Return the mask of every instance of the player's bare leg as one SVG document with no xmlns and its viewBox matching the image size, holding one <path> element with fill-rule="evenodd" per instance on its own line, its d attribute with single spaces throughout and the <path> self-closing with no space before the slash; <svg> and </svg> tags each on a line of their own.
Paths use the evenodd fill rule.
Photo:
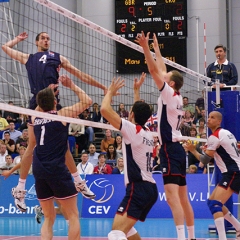
<svg viewBox="0 0 240 240">
<path fill-rule="evenodd" d="M 185 238 L 185 234 L 184 221 L 185 221 L 183 208 L 182 207 L 180 198 L 179 193 L 179 187 L 177 184 L 173 184 L 169 183 L 164 185 L 165 195 L 166 193 L 167 202 L 170 208 L 171 209 L 175 224 L 177 230 L 178 240 L 184 240 Z"/>
<path fill-rule="evenodd" d="M 59 202 L 62 207 L 62 209 L 67 215 L 69 222 L 68 239 L 71 240 L 75 240 L 80 239 L 80 225 L 79 214 L 77 206 L 77 196 L 75 196 L 70 198 L 62 200 L 58 199 Z"/>
<path fill-rule="evenodd" d="M 194 217 L 194 213 L 188 197 L 188 195 L 187 186 L 180 186 L 179 189 L 179 194 L 181 203 L 184 213 L 186 221 L 187 228 L 188 234 L 188 239 L 195 239 L 195 234 Z"/>
<path fill-rule="evenodd" d="M 127 235 L 128 233 L 135 224 L 137 220 L 128 217 L 126 212 L 122 215 L 116 214 L 113 221 L 112 230 L 108 235 L 108 239 L 110 240 L 117 239 L 127 239 Z M 134 236 L 133 234 L 132 239 L 133 240 L 137 240 L 140 238 L 133 238 Z M 135 234 L 136 236 L 134 237 L 138 237 L 139 235 L 138 236 Z"/>
<path fill-rule="evenodd" d="M 54 206 L 54 199 L 49 199 L 51 200 L 40 201 L 41 206 L 44 212 L 44 221 L 41 230 L 41 239 L 44 240 L 51 240 L 53 237 L 53 226 L 56 216 L 56 214 Z"/>
</svg>

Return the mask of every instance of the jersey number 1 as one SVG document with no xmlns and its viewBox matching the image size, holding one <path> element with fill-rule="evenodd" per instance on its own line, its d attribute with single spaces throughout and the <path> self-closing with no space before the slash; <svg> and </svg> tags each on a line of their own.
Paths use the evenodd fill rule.
<svg viewBox="0 0 240 240">
<path fill-rule="evenodd" d="M 44 145 L 44 140 L 45 130 L 45 126 L 41 126 L 41 134 L 40 141 L 40 145 Z"/>
</svg>

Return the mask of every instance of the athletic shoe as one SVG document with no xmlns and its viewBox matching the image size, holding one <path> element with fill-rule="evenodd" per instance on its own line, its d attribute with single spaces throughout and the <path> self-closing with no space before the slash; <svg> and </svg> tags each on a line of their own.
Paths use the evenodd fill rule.
<svg viewBox="0 0 240 240">
<path fill-rule="evenodd" d="M 15 187 L 13 188 L 12 189 L 12 194 L 13 198 L 15 198 L 14 202 L 16 206 L 20 211 L 25 212 L 26 212 L 25 196 L 27 191 L 25 190 L 20 190 Z"/>
<path fill-rule="evenodd" d="M 43 216 L 44 216 L 41 206 L 36 205 L 34 208 L 35 216 L 35 218 L 38 224 L 39 223 L 40 225 Z"/>
<path fill-rule="evenodd" d="M 240 240 L 240 230 L 238 231 L 236 231 L 236 240 Z"/>
<path fill-rule="evenodd" d="M 76 181 L 75 184 L 76 190 L 82 194 L 85 198 L 89 199 L 93 199 L 97 196 L 87 187 L 86 182 L 84 179 L 83 181 L 78 183 Z"/>
</svg>

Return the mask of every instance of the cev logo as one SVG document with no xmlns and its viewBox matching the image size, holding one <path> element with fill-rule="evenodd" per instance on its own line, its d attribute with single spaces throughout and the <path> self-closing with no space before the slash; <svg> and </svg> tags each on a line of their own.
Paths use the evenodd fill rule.
<svg viewBox="0 0 240 240">
<path fill-rule="evenodd" d="M 25 198 L 25 199 L 29 200 L 33 200 L 37 199 L 36 191 L 35 188 L 35 184 L 33 184 L 27 192 Z"/>
<path fill-rule="evenodd" d="M 114 188 L 113 184 L 110 184 L 108 179 L 103 178 L 99 178 L 95 180 L 90 184 L 89 189 L 90 189 L 96 194 L 96 198 L 91 200 L 97 203 L 104 203 L 110 200 L 112 197 L 114 193 Z M 96 190 L 96 191 L 93 190 L 97 189 Z"/>
</svg>

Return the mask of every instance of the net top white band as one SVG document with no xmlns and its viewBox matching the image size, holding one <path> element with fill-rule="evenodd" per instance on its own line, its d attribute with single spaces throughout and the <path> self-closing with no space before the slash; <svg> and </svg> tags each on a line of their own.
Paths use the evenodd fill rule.
<svg viewBox="0 0 240 240">
<path fill-rule="evenodd" d="M 98 128 L 114 130 L 115 131 L 120 131 L 111 125 L 98 122 L 83 120 L 77 118 L 73 118 L 56 115 L 29 109 L 11 105 L 3 103 L 0 103 L 0 109 L 6 111 L 7 111 L 24 114 L 25 115 L 33 116 L 58 121 L 71 123 Z M 208 140 L 204 139 L 196 138 L 186 136 L 182 136 L 182 137 L 176 140 L 180 141 L 187 140 L 202 142 L 206 142 Z M 153 132 L 153 135 L 156 136 L 156 132 Z"/>
</svg>

